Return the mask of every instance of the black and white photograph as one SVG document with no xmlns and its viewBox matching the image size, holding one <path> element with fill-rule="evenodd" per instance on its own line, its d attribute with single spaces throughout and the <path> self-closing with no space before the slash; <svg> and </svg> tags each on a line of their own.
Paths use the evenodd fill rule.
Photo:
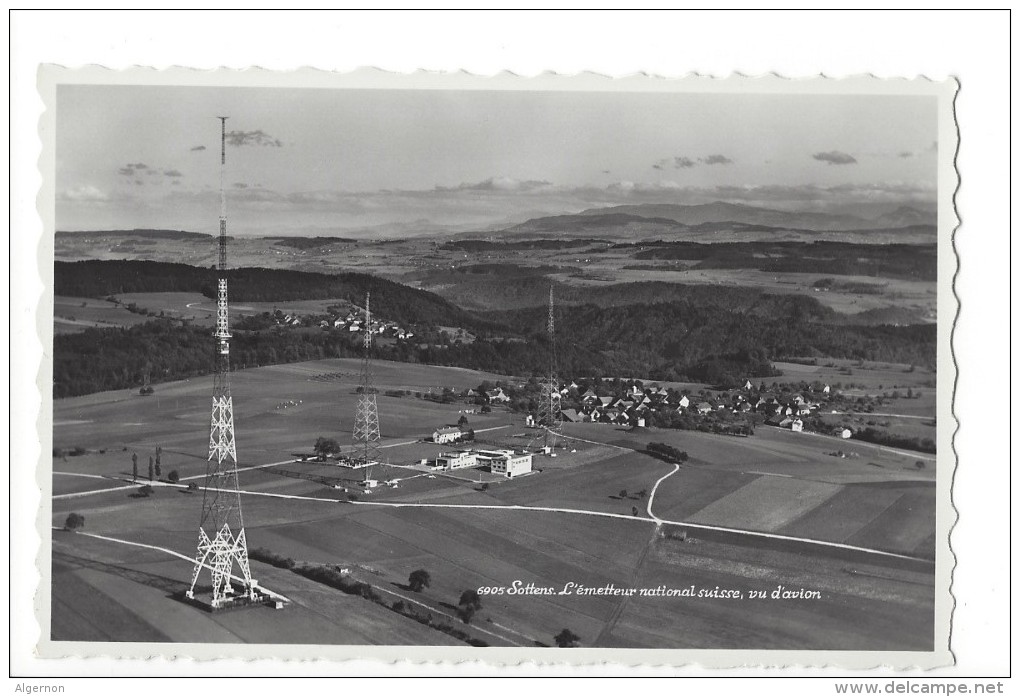
<svg viewBox="0 0 1020 697">
<path fill-rule="evenodd" d="M 455 647 L 471 658 L 483 649 L 546 651 L 601 649 L 889 653 L 910 665 L 935 665 L 947 655 L 949 484 L 955 462 L 947 448 L 954 365 L 945 352 L 955 307 L 946 286 L 956 267 L 946 236 L 952 227 L 953 83 L 754 79 L 484 81 L 454 76 L 260 79 L 90 80 L 59 70 L 53 76 L 52 415 L 45 642 L 57 651 L 92 642 L 177 656 L 175 645 Z"/>
</svg>

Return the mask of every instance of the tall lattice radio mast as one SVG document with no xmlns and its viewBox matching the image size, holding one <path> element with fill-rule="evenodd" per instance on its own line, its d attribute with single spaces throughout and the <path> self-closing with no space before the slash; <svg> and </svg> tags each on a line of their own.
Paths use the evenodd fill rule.
<svg viewBox="0 0 1020 697">
<path fill-rule="evenodd" d="M 259 601 L 258 584 L 251 576 L 238 484 L 233 407 L 229 376 L 230 333 L 228 320 L 226 206 L 224 182 L 225 166 L 226 117 L 218 117 L 221 121 L 220 202 L 218 250 L 218 285 L 215 339 L 216 353 L 208 459 L 196 561 L 188 597 L 194 599 L 196 586 L 203 569 L 210 569 L 212 578 L 211 605 L 214 610 L 241 598 L 253 601 Z M 231 578 L 239 580 L 243 586 L 243 595 L 235 596 Z M 233 573 L 236 565 L 239 576 Z"/>
</svg>

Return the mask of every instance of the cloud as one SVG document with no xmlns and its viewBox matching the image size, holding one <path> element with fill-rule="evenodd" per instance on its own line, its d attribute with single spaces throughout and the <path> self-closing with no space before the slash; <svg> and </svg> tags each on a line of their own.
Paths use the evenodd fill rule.
<svg viewBox="0 0 1020 697">
<path fill-rule="evenodd" d="M 144 174 L 148 177 L 156 177 L 156 180 L 149 180 L 158 185 L 163 179 L 176 180 L 184 176 L 179 170 L 172 168 L 163 169 L 156 167 L 152 167 L 144 163 L 129 163 L 121 167 L 117 170 L 118 174 L 133 180 L 135 185 L 143 185 L 143 180 L 139 178 Z"/>
<path fill-rule="evenodd" d="M 695 166 L 696 162 L 690 158 L 685 156 L 673 157 L 674 168 L 678 169 L 683 168 L 691 168 Z"/>
<path fill-rule="evenodd" d="M 239 189 L 244 189 L 248 188 L 248 184 L 240 182 L 234 182 L 232 187 Z"/>
<path fill-rule="evenodd" d="M 203 151 L 207 149 L 205 145 L 198 145 L 190 148 L 191 153 L 192 152 Z"/>
<path fill-rule="evenodd" d="M 133 176 L 149 169 L 148 165 L 141 163 L 129 163 L 118 169 L 118 174 L 125 176 Z"/>
<path fill-rule="evenodd" d="M 813 159 L 832 165 L 843 165 L 856 164 L 857 160 L 851 155 L 841 151 L 833 150 L 833 151 L 813 153 Z"/>
<path fill-rule="evenodd" d="M 652 168 L 658 170 L 662 170 L 663 168 L 663 166 L 657 163 L 652 165 Z"/>
<path fill-rule="evenodd" d="M 252 131 L 231 131 L 226 133 L 226 140 L 228 144 L 234 147 L 256 146 L 273 147 L 282 147 L 283 143 L 278 139 L 271 136 L 260 129 Z"/>
<path fill-rule="evenodd" d="M 462 183 L 455 187 L 436 186 L 435 190 L 444 192 L 455 191 L 475 191 L 508 192 L 534 191 L 550 187 L 552 183 L 542 180 L 519 180 L 508 177 L 491 177 L 482 181 L 473 183 Z"/>
<path fill-rule="evenodd" d="M 724 165 L 732 164 L 733 160 L 721 154 L 714 154 L 703 158 L 699 158 L 699 161 L 707 165 L 715 165 L 719 164 Z"/>
<path fill-rule="evenodd" d="M 909 158 L 914 156 L 914 153 L 911 151 L 900 151 L 897 155 L 898 158 L 904 159 Z"/>
<path fill-rule="evenodd" d="M 109 196 L 95 186 L 85 185 L 64 190 L 59 197 L 63 200 L 78 202 L 96 202 L 109 200 Z"/>
</svg>

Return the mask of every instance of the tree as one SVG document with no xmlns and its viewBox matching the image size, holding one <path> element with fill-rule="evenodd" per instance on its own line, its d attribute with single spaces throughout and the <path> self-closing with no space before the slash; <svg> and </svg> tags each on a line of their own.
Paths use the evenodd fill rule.
<svg viewBox="0 0 1020 697">
<path fill-rule="evenodd" d="M 171 470 L 169 473 L 167 478 L 170 483 L 175 483 L 179 482 L 179 473 L 175 470 Z"/>
<path fill-rule="evenodd" d="M 475 610 L 481 609 L 482 605 L 480 596 L 476 590 L 470 589 L 462 592 L 459 599 L 458 605 L 461 607 L 469 607 Z"/>
<path fill-rule="evenodd" d="M 459 427 L 463 428 L 464 426 L 468 424 L 468 420 L 466 416 L 462 414 L 459 418 L 457 423 Z"/>
<path fill-rule="evenodd" d="M 132 454 L 132 473 L 133 481 L 137 481 L 138 477 L 138 460 L 137 453 Z"/>
<path fill-rule="evenodd" d="M 84 527 L 85 523 L 85 518 L 83 515 L 76 512 L 72 512 L 67 517 L 65 522 L 64 529 L 68 531 L 76 531 Z"/>
<path fill-rule="evenodd" d="M 149 457 L 148 474 L 148 478 L 150 482 L 153 481 L 155 472 L 154 469 L 154 460 L 152 456 Z"/>
<path fill-rule="evenodd" d="M 430 574 L 425 569 L 419 569 L 414 571 L 409 575 L 408 584 L 409 589 L 414 592 L 420 592 L 425 588 L 430 586 L 431 580 Z"/>
<path fill-rule="evenodd" d="M 635 506 L 633 506 L 632 509 L 632 515 L 637 516 L 638 514 L 638 508 Z"/>
<path fill-rule="evenodd" d="M 314 452 L 319 460 L 325 460 L 327 456 L 332 455 L 339 454 L 341 450 L 340 446 L 336 439 L 323 437 L 319 436 L 316 440 L 314 446 Z"/>
<path fill-rule="evenodd" d="M 626 489 L 622 489 L 618 494 L 619 498 L 623 499 L 628 497 L 628 493 Z"/>
<path fill-rule="evenodd" d="M 148 497 L 155 492 L 154 491 L 153 487 L 147 484 L 139 488 L 138 494 L 142 497 Z"/>
<path fill-rule="evenodd" d="M 577 647 L 580 637 L 565 627 L 561 632 L 557 634 L 554 638 L 556 645 L 561 648 L 570 648 Z"/>
<path fill-rule="evenodd" d="M 470 624 L 471 620 L 473 617 L 476 611 L 473 607 L 469 606 L 462 606 L 458 609 L 458 613 L 463 623 Z"/>
</svg>

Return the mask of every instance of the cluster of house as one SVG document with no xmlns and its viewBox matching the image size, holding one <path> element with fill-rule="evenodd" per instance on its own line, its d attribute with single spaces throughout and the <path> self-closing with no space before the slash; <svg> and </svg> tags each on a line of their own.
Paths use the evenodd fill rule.
<svg viewBox="0 0 1020 697">
<path fill-rule="evenodd" d="M 445 471 L 457 469 L 489 466 L 491 472 L 510 478 L 531 472 L 533 457 L 530 453 L 522 453 L 507 449 L 491 450 L 463 450 L 446 453 L 442 453 L 435 458 L 431 467 Z"/>
<path fill-rule="evenodd" d="M 467 398 L 472 399 L 479 397 L 486 403 L 493 404 L 505 404 L 510 403 L 511 399 L 500 386 L 487 392 L 479 391 L 472 389 L 468 389 L 464 394 Z"/>
<path fill-rule="evenodd" d="M 802 432 L 804 424 L 801 417 L 816 413 L 823 403 L 817 399 L 809 399 L 800 394 L 778 396 L 755 390 L 750 381 L 746 381 L 741 390 L 734 391 L 727 400 L 701 399 L 660 387 L 641 388 L 634 384 L 621 396 L 599 396 L 591 388 L 580 395 L 580 407 L 561 410 L 561 417 L 564 422 L 590 422 L 644 426 L 651 412 L 672 412 L 679 414 L 691 413 L 701 415 L 716 413 L 748 414 L 753 413 L 761 414 L 767 424 Z M 565 396 L 580 388 L 574 383 L 562 387 L 561 393 Z M 823 401 L 831 392 L 827 384 L 821 391 Z M 851 435 L 841 431 L 840 435 L 846 439 Z"/>
<path fill-rule="evenodd" d="M 366 327 L 363 314 L 359 311 L 352 310 L 345 316 L 337 316 L 329 320 L 321 320 L 318 325 L 323 328 L 345 329 L 351 333 L 359 333 L 364 331 Z M 400 339 L 408 339 L 413 337 L 415 333 L 399 326 L 396 322 L 388 321 L 380 321 L 372 320 L 368 326 L 369 332 L 383 336 L 390 336 Z"/>
</svg>

